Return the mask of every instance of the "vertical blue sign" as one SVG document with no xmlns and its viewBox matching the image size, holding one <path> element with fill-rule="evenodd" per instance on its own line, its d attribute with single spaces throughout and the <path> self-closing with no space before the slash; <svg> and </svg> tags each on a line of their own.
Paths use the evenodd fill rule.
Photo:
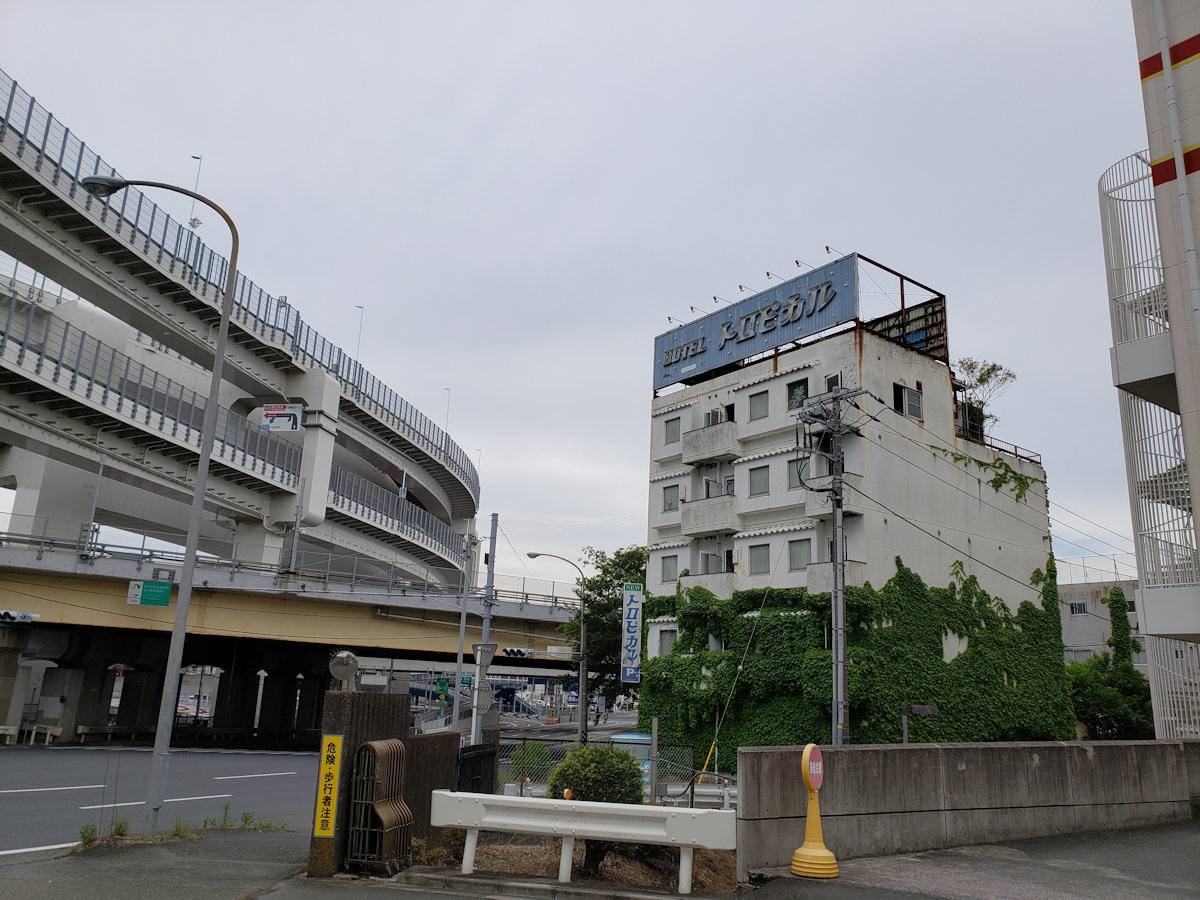
<svg viewBox="0 0 1200 900">
<path fill-rule="evenodd" d="M 624 587 L 622 612 L 621 682 L 626 683 L 640 683 L 640 668 L 642 653 L 642 628 L 643 584 L 627 584 Z"/>
</svg>

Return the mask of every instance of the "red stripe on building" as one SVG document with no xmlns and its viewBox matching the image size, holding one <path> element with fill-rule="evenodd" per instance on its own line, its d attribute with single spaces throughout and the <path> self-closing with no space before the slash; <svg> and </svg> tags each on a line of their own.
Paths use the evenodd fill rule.
<svg viewBox="0 0 1200 900">
<path fill-rule="evenodd" d="M 1200 54 L 1200 33 L 1170 47 L 1169 53 L 1174 69 Z M 1157 53 L 1140 61 L 1139 66 L 1140 77 L 1143 81 L 1161 74 L 1163 69 L 1161 54 Z"/>
<path fill-rule="evenodd" d="M 1152 184 L 1156 186 L 1168 183 L 1176 178 L 1175 158 L 1172 156 L 1153 162 L 1151 166 Z M 1184 166 L 1186 174 L 1191 174 L 1200 170 L 1200 144 L 1184 150 Z"/>
</svg>

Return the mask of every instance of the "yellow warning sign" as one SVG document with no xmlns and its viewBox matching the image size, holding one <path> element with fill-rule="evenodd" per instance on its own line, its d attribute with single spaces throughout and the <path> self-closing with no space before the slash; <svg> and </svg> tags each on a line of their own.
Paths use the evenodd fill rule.
<svg viewBox="0 0 1200 900">
<path fill-rule="evenodd" d="M 343 737 L 339 735 L 322 735 L 314 828 L 314 837 L 334 837 L 334 832 L 342 745 Z"/>
</svg>

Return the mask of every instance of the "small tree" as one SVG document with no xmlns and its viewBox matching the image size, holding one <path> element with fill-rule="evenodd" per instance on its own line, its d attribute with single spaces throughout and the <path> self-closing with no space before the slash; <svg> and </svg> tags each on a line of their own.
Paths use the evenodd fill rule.
<svg viewBox="0 0 1200 900">
<path fill-rule="evenodd" d="M 1016 374 L 1011 370 L 995 362 L 964 356 L 955 362 L 956 373 L 960 382 L 964 385 L 964 400 L 967 405 L 976 409 L 983 429 L 989 433 L 999 418 L 994 412 L 992 404 L 1016 379 Z"/>
<path fill-rule="evenodd" d="M 1096 740 L 1120 740 L 1153 739 L 1154 731 L 1152 705 L 1148 680 L 1133 667 L 1132 655 L 1142 648 L 1133 638 L 1128 619 L 1128 603 L 1120 587 L 1114 587 L 1103 601 L 1109 606 L 1112 629 L 1112 635 L 1107 642 L 1114 652 L 1098 654 L 1082 663 L 1073 663 L 1066 666 L 1071 698 L 1077 719 L 1087 728 L 1089 737 Z"/>
<path fill-rule="evenodd" d="M 584 548 L 583 554 L 585 562 L 598 571 L 578 584 L 577 594 L 584 600 L 587 630 L 587 650 L 590 692 L 597 692 L 604 697 L 609 708 L 613 707 L 618 696 L 629 693 L 637 686 L 623 684 L 620 679 L 620 665 L 622 641 L 621 619 L 624 583 L 645 583 L 648 552 L 644 546 L 632 546 L 616 550 L 612 555 L 591 547 Z M 578 614 L 560 629 L 577 642 L 579 631 Z"/>
<path fill-rule="evenodd" d="M 639 762 L 627 751 L 604 746 L 594 746 L 573 750 L 555 770 L 548 781 L 546 796 L 554 799 L 563 798 L 565 791 L 570 790 L 572 800 L 618 803 L 639 804 L 643 802 L 643 778 Z M 616 846 L 613 842 L 586 840 L 583 873 L 586 877 L 595 877 L 606 854 Z"/>
</svg>

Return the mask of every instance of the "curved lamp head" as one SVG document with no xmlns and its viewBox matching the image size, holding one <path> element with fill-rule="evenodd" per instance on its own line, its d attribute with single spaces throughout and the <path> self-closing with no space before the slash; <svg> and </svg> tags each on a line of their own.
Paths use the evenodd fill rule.
<svg viewBox="0 0 1200 900">
<path fill-rule="evenodd" d="M 100 199 L 107 198 L 116 192 L 129 186 L 129 182 L 120 178 L 105 176 L 86 176 L 80 180 L 80 185 L 91 195 Z"/>
<path fill-rule="evenodd" d="M 528 558 L 534 559 L 539 557 L 543 554 L 536 552 L 528 552 L 527 554 Z"/>
</svg>

